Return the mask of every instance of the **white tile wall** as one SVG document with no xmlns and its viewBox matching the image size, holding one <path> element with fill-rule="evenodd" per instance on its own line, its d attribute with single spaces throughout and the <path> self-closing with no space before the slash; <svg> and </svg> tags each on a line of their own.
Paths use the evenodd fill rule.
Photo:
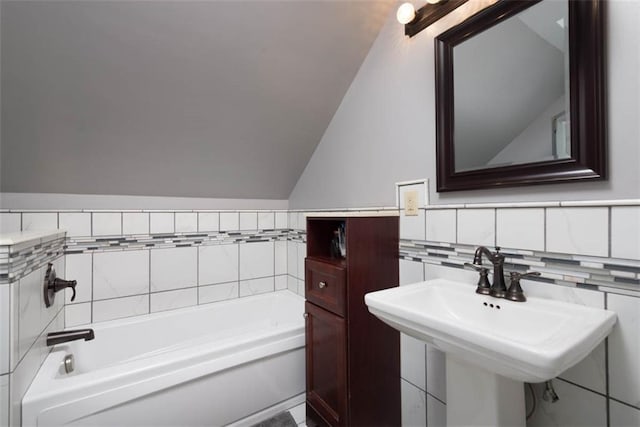
<svg viewBox="0 0 640 427">
<path fill-rule="evenodd" d="M 191 212 L 188 213 L 184 212 L 175 212 L 175 231 L 180 233 L 197 232 L 198 230 L 198 214 Z"/>
<path fill-rule="evenodd" d="M 85 324 L 91 323 L 91 302 L 84 302 L 86 303 L 74 304 L 65 306 L 65 327 L 72 327 Z"/>
<path fill-rule="evenodd" d="M 8 426 L 9 424 L 9 375 L 0 375 L 0 426 Z"/>
<path fill-rule="evenodd" d="M 608 294 L 607 308 L 617 313 L 618 321 L 609 337 L 609 366 L 610 396 L 628 404 L 640 407 L 640 298 L 621 295 Z"/>
<path fill-rule="evenodd" d="M 86 254 L 74 254 L 66 255 L 64 278 L 67 280 L 77 280 L 76 291 L 76 298 L 72 303 L 70 300 L 73 292 L 69 289 L 66 289 L 66 300 L 68 304 L 74 304 L 91 301 L 92 297 L 92 254 L 88 253 Z"/>
<path fill-rule="evenodd" d="M 275 229 L 275 216 L 274 212 L 258 212 L 258 229 L 260 230 Z"/>
<path fill-rule="evenodd" d="M 145 250 L 143 251 L 126 251 L 95 253 L 93 256 L 93 297 L 97 300 L 149 293 L 149 251 Z"/>
<path fill-rule="evenodd" d="M 91 223 L 91 213 L 61 212 L 59 215 L 59 228 L 67 232 L 67 237 L 86 236 L 91 236 L 92 232 Z"/>
<path fill-rule="evenodd" d="M 239 245 L 240 268 L 240 280 L 265 277 L 274 275 L 274 242 L 258 242 L 254 243 L 248 243 Z"/>
<path fill-rule="evenodd" d="M 577 426 L 602 427 L 607 425 L 606 398 L 560 380 L 553 380 L 553 386 L 560 399 L 556 403 L 546 402 L 541 398 L 544 384 L 535 384 L 538 406 L 532 417 L 527 423 L 527 427 L 558 427 Z"/>
<path fill-rule="evenodd" d="M 19 280 L 9 284 L 10 288 L 10 341 L 9 356 L 10 370 L 13 370 L 17 366 L 19 359 L 19 326 L 20 306 L 19 304 L 20 284 Z"/>
<path fill-rule="evenodd" d="M 260 294 L 269 292 L 273 292 L 275 289 L 275 282 L 273 277 L 262 277 L 264 278 L 253 279 L 242 281 L 240 281 L 239 288 L 239 292 L 241 297 Z"/>
<path fill-rule="evenodd" d="M 400 286 L 415 283 L 424 281 L 424 271 L 422 263 L 404 260 L 401 259 L 399 262 L 399 282 Z"/>
<path fill-rule="evenodd" d="M 150 251 L 151 263 L 150 276 L 151 292 L 165 291 L 173 289 L 191 287 L 197 285 L 198 261 L 198 249 L 195 247 L 183 247 L 181 248 L 155 249 Z"/>
<path fill-rule="evenodd" d="M 630 206 L 626 207 L 611 207 L 611 256 L 617 258 L 640 259 L 640 231 L 640 207 L 636 206 Z"/>
<path fill-rule="evenodd" d="M 446 427 L 446 405 L 436 399 L 432 395 L 427 394 L 427 426 L 432 427 Z"/>
<path fill-rule="evenodd" d="M 286 290 L 287 288 L 287 276 L 285 275 L 281 275 L 279 276 L 275 276 L 275 290 Z"/>
<path fill-rule="evenodd" d="M 305 269 L 306 247 L 306 243 L 296 242 L 297 248 L 297 275 L 296 277 L 300 280 L 304 280 L 305 276 Z"/>
<path fill-rule="evenodd" d="M 12 233 L 21 231 L 21 213 L 0 213 L 0 233 Z"/>
<path fill-rule="evenodd" d="M 275 259 L 274 274 L 277 275 L 287 274 L 287 241 L 275 241 L 274 244 L 274 257 Z"/>
<path fill-rule="evenodd" d="M 403 239 L 425 240 L 425 211 L 420 209 L 417 216 L 406 216 L 402 210 L 400 213 L 400 238 Z"/>
<path fill-rule="evenodd" d="M 298 277 L 298 265 L 297 258 L 298 260 L 297 249 L 297 243 L 292 241 L 287 241 L 287 264 L 288 274 L 294 277 Z"/>
<path fill-rule="evenodd" d="M 220 212 L 220 231 L 232 231 L 239 230 L 239 214 L 236 212 Z"/>
<path fill-rule="evenodd" d="M 58 213 L 22 213 L 22 231 L 33 230 L 54 230 L 58 228 Z"/>
<path fill-rule="evenodd" d="M 548 208 L 546 219 L 546 237 L 547 251 L 565 253 L 607 257 L 608 253 L 609 238 L 608 213 L 608 208 L 600 207 L 582 208 Z"/>
<path fill-rule="evenodd" d="M 496 226 L 496 244 L 501 247 L 536 250 L 543 251 L 545 247 L 545 216 L 544 209 L 540 208 L 522 208 L 520 209 L 498 209 L 496 215 L 497 215 Z"/>
<path fill-rule="evenodd" d="M 239 294 L 239 284 L 236 280 L 236 282 L 223 283 L 209 286 L 201 286 L 198 288 L 199 296 L 198 304 L 202 304 L 238 298 Z"/>
<path fill-rule="evenodd" d="M 427 410 L 426 405 L 426 395 L 424 391 L 416 387 L 405 380 L 401 380 L 401 419 L 403 427 L 415 427 L 426 426 L 427 419 L 426 414 Z"/>
<path fill-rule="evenodd" d="M 149 295 L 136 295 L 128 297 L 97 301 L 93 301 L 93 322 L 98 322 L 133 316 L 149 313 Z"/>
<path fill-rule="evenodd" d="M 175 229 L 175 218 L 173 212 L 151 212 L 150 215 L 150 234 L 174 233 Z"/>
<path fill-rule="evenodd" d="M 216 212 L 202 212 L 198 214 L 198 231 L 202 231 L 209 232 L 218 231 L 220 222 L 220 214 Z"/>
<path fill-rule="evenodd" d="M 288 220 L 289 228 L 295 230 L 302 228 L 298 226 L 298 216 L 297 212 L 289 212 L 288 215 Z"/>
<path fill-rule="evenodd" d="M 307 225 L 305 213 L 303 212 L 298 212 L 297 215 L 297 227 L 299 230 L 306 231 L 306 225 Z"/>
<path fill-rule="evenodd" d="M 490 246 L 495 246 L 495 209 L 466 209 L 464 210 L 458 210 L 457 223 L 457 243 Z"/>
<path fill-rule="evenodd" d="M 258 229 L 258 216 L 257 212 L 240 212 L 240 230 L 247 231 L 251 230 L 252 231 Z"/>
<path fill-rule="evenodd" d="M 287 288 L 288 290 L 297 294 L 298 292 L 298 280 L 294 277 L 290 275 L 287 275 Z"/>
<path fill-rule="evenodd" d="M 610 427 L 635 427 L 640 426 L 640 409 L 631 407 L 612 400 L 610 402 Z"/>
<path fill-rule="evenodd" d="M 175 309 L 185 307 L 197 305 L 198 301 L 198 290 L 195 286 L 191 288 L 163 292 L 153 293 L 150 296 L 150 312 L 156 312 Z"/>
<path fill-rule="evenodd" d="M 275 228 L 278 229 L 287 229 L 288 227 L 288 216 L 287 212 L 276 212 L 275 215 Z"/>
<path fill-rule="evenodd" d="M 142 235 L 150 234 L 149 219 L 149 213 L 129 212 L 123 212 L 123 234 L 127 235 L 136 234 L 144 234 Z"/>
<path fill-rule="evenodd" d="M 94 212 L 92 215 L 92 236 L 117 235 L 122 235 L 122 213 L 106 212 Z"/>
<path fill-rule="evenodd" d="M 442 242 L 456 242 L 456 235 L 457 219 L 456 210 L 452 209 L 445 209 L 441 210 L 432 210 L 426 211 L 426 240 Z"/>
<path fill-rule="evenodd" d="M 239 277 L 239 253 L 238 244 L 228 244 L 222 245 L 202 246 L 198 248 L 199 256 L 199 263 L 198 267 L 199 275 L 199 284 L 204 285 L 228 282 L 238 281 Z"/>
<path fill-rule="evenodd" d="M 19 280 L 19 314 L 18 325 L 19 341 L 18 345 L 19 351 L 19 357 L 22 358 L 40 334 L 44 326 L 42 323 L 42 318 L 45 310 L 42 295 L 42 285 L 44 278 L 44 269 L 40 268 Z"/>
<path fill-rule="evenodd" d="M 411 383 L 421 389 L 426 391 L 425 352 L 425 343 L 405 334 L 401 333 L 400 338 L 401 364 L 401 377 L 405 380 Z"/>
<path fill-rule="evenodd" d="M 425 274 L 425 280 L 440 278 L 456 281 L 463 283 L 468 283 L 470 287 L 474 287 L 476 285 L 478 278 L 478 273 L 474 271 L 463 269 L 454 269 L 438 265 L 430 264 L 424 264 Z"/>
<path fill-rule="evenodd" d="M 0 376 L 10 371 L 10 353 L 8 350 L 10 346 L 11 331 L 10 324 L 11 319 L 10 300 L 10 285 L 0 285 Z"/>
<path fill-rule="evenodd" d="M 457 242 L 472 245 L 503 246 L 513 249 L 543 251 L 602 257 L 592 268 L 602 268 L 610 256 L 629 259 L 638 259 L 637 249 L 638 239 L 629 237 L 640 233 L 637 229 L 639 208 L 635 206 L 615 207 L 535 207 L 490 207 L 457 209 Z M 607 307 L 618 313 L 618 324 L 608 341 L 609 394 L 624 403 L 611 400 L 610 426 L 637 426 L 640 403 L 640 370 L 637 362 L 640 358 L 640 297 L 608 294 Z M 604 342 L 582 361 L 562 374 L 554 383 L 562 404 L 539 403 L 538 413 L 527 426 L 607 426 L 606 396 L 607 390 L 607 348 Z M 442 402 L 446 397 L 445 359 L 442 353 L 427 344 L 426 349 L 426 381 L 428 426 L 445 425 L 446 407 Z M 527 295 L 604 308 L 605 294 L 601 292 L 524 280 L 522 284 Z M 477 279 L 476 272 L 416 262 L 400 260 L 400 272 L 401 284 L 418 278 L 424 265 L 424 279 L 441 277 L 470 283 L 471 288 Z M 442 235 L 456 226 L 446 210 L 427 210 L 426 227 L 426 240 L 447 241 Z M 407 368 L 409 360 L 420 357 L 422 349 L 413 349 L 413 355 L 406 355 L 408 347 L 405 343 L 402 347 L 403 376 L 410 375 Z M 609 212 L 611 212 L 611 245 L 609 245 Z M 541 391 L 538 386 L 538 403 L 541 399 Z M 403 409 L 409 404 L 403 400 Z M 628 272 L 624 277 L 632 278 Z"/>
</svg>

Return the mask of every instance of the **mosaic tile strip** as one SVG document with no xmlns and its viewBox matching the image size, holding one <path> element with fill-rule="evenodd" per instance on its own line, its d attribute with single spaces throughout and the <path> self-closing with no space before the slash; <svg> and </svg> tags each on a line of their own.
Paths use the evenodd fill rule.
<svg viewBox="0 0 640 427">
<path fill-rule="evenodd" d="M 129 235 L 105 237 L 68 238 L 64 250 L 64 254 L 78 254 L 82 253 L 146 249 L 155 248 L 169 248 L 224 244 L 289 240 L 289 229 L 276 229 L 246 232 L 246 231 L 178 233 L 143 235 Z"/>
<path fill-rule="evenodd" d="M 533 271 L 541 272 L 541 276 L 528 278 L 531 280 L 554 284 L 598 290 L 601 285 L 610 288 L 616 288 L 640 293 L 640 261 L 559 254 L 502 248 L 502 252 L 505 256 L 505 274 L 514 271 L 520 272 Z M 401 259 L 462 269 L 465 263 L 471 262 L 476 248 L 470 245 L 444 243 L 404 239 L 400 241 L 399 255 Z"/>
<path fill-rule="evenodd" d="M 289 230 L 287 238 L 288 241 L 292 241 L 300 243 L 306 243 L 306 231 L 300 230 Z"/>
<path fill-rule="evenodd" d="M 4 246 L 2 252 L 2 257 L 0 257 L 0 284 L 10 283 L 16 281 L 25 276 L 58 258 L 64 254 L 65 237 L 59 237 L 45 242 L 39 242 L 31 246 L 21 246 L 16 250 L 11 246 Z"/>
</svg>

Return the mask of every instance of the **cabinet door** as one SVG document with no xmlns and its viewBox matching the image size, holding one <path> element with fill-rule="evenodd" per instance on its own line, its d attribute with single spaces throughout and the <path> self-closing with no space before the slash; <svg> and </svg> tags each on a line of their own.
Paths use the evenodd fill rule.
<svg viewBox="0 0 640 427">
<path fill-rule="evenodd" d="M 330 426 L 347 426 L 347 395 L 346 332 L 344 319 L 307 301 L 305 305 L 307 314 L 306 321 L 306 362 L 307 402 Z"/>
</svg>

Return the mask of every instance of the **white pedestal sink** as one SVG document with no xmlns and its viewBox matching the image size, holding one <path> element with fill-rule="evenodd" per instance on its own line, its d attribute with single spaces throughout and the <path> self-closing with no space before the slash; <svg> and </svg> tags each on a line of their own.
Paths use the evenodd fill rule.
<svg viewBox="0 0 640 427">
<path fill-rule="evenodd" d="M 533 297 L 524 302 L 514 302 L 477 294 L 472 286 L 442 279 L 436 279 L 411 285 L 365 294 L 365 300 L 370 312 L 397 330 L 427 342 L 446 353 L 447 367 L 447 426 L 500 426 L 509 427 L 525 425 L 524 382 L 542 382 L 554 378 L 587 356 L 610 332 L 616 321 L 616 314 L 610 311 Z"/>
</svg>

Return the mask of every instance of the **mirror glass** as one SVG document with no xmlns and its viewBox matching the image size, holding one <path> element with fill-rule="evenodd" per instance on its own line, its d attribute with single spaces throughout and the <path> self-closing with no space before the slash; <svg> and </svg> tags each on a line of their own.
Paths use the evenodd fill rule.
<svg viewBox="0 0 640 427">
<path fill-rule="evenodd" d="M 454 76 L 454 103 L 455 171 L 461 171 L 566 158 L 570 157 L 567 128 L 569 83 L 568 78 L 568 11 L 567 0 L 559 1 L 543 1 L 460 43 L 453 50 Z"/>
<path fill-rule="evenodd" d="M 512 1 L 502 0 L 486 8 L 436 37 L 436 147 L 438 192 L 606 178 L 606 149 L 604 56 L 604 0 L 540 0 Z"/>
</svg>

